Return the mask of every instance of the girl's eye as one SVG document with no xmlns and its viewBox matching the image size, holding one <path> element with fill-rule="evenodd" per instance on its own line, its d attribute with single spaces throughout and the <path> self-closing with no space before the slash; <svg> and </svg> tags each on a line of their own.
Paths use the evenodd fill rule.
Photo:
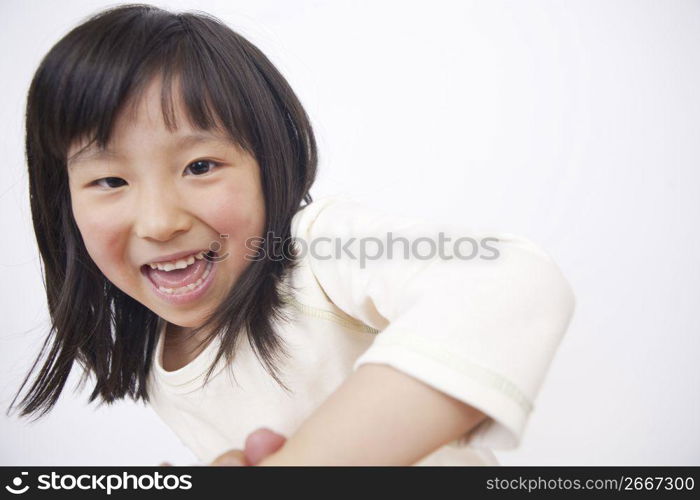
<svg viewBox="0 0 700 500">
<path fill-rule="evenodd" d="M 127 183 L 123 179 L 116 177 L 107 177 L 94 181 L 94 185 L 95 184 L 101 187 L 111 188 L 112 189 L 120 187 Z"/>
<path fill-rule="evenodd" d="M 186 167 L 186 171 L 188 169 L 196 176 L 200 176 L 204 175 L 208 173 L 215 167 L 219 165 L 218 163 L 210 160 L 196 160 Z"/>
</svg>

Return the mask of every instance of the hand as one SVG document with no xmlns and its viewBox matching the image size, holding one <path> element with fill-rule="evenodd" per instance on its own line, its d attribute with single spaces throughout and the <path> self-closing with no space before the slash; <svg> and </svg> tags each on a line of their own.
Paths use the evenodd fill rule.
<svg viewBox="0 0 700 500">
<path fill-rule="evenodd" d="M 280 449 L 286 441 L 285 437 L 267 428 L 259 428 L 247 436 L 244 451 L 236 449 L 230 450 L 218 456 L 209 466 L 247 466 L 256 465 L 266 457 Z M 159 466 L 172 466 L 167 462 L 163 462 Z"/>
<path fill-rule="evenodd" d="M 250 465 L 256 465 L 265 458 L 279 450 L 285 443 L 287 439 L 282 435 L 275 432 L 267 428 L 260 428 L 249 434 L 246 440 L 244 454 L 247 461 Z"/>
<path fill-rule="evenodd" d="M 256 465 L 267 456 L 277 451 L 286 441 L 285 437 L 266 428 L 260 428 L 249 434 L 246 439 L 244 451 L 236 449 L 228 451 L 216 458 L 210 465 L 215 466 L 245 466 Z"/>
</svg>

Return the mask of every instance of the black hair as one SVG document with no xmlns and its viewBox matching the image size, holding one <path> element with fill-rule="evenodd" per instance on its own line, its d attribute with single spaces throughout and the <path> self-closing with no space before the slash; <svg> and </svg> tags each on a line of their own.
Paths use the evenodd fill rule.
<svg viewBox="0 0 700 500">
<path fill-rule="evenodd" d="M 201 12 L 174 13 L 145 4 L 129 4 L 101 11 L 74 28 L 51 48 L 37 68 L 28 92 L 26 114 L 26 152 L 32 220 L 40 254 L 51 326 L 40 352 L 9 407 L 8 415 L 50 343 L 47 359 L 20 404 L 21 416 L 46 414 L 58 400 L 75 360 L 83 367 L 83 378 L 94 374 L 95 385 L 88 401 L 110 402 L 127 397 L 148 402 L 147 383 L 157 340 L 159 316 L 117 288 L 102 273 L 88 255 L 72 213 L 67 170 L 67 155 L 71 144 L 84 137 L 102 149 L 108 144 L 117 115 L 128 104 L 134 102 L 154 77 L 162 77 L 161 104 L 166 127 L 172 128 L 172 85 L 175 80 L 192 125 L 205 131 L 222 124 L 230 137 L 259 162 L 266 209 L 265 234 L 281 235 L 284 242 L 289 240 L 292 216 L 312 200 L 309 190 L 315 179 L 318 157 L 311 122 L 287 81 L 259 49 L 215 17 Z M 205 384 L 222 356 L 231 362 L 238 337 L 244 334 L 272 377 L 288 391 L 279 376 L 276 360 L 285 353 L 283 342 L 274 329 L 274 319 L 282 318 L 284 277 L 296 264 L 293 252 L 285 251 L 286 259 L 253 259 L 220 305 L 192 335 L 205 328 L 211 329 L 205 343 L 221 332 L 221 345 L 205 379 Z"/>
</svg>

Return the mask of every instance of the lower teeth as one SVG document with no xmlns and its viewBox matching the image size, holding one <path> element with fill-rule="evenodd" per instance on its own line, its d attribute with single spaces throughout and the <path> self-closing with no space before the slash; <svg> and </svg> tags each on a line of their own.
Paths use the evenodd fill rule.
<svg viewBox="0 0 700 500">
<path fill-rule="evenodd" d="M 176 295 L 186 293 L 191 291 L 200 286 L 208 276 L 210 272 L 213 265 L 211 261 L 206 264 L 207 266 L 203 274 L 196 282 L 190 284 L 176 289 L 159 286 L 158 289 L 162 292 L 169 294 Z"/>
</svg>

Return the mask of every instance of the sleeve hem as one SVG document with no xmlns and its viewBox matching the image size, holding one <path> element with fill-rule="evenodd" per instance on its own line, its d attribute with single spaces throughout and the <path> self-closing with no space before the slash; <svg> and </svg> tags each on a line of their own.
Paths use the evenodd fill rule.
<svg viewBox="0 0 700 500">
<path fill-rule="evenodd" d="M 507 388 L 512 389 L 512 384 L 501 376 L 467 361 L 462 359 L 457 367 L 448 354 L 440 351 L 427 353 L 403 342 L 381 342 L 379 337 L 372 346 L 353 363 L 353 370 L 366 363 L 386 364 L 423 382 L 430 386 L 483 412 L 489 418 L 471 431 L 448 444 L 453 447 L 469 446 L 476 448 L 485 448 L 506 450 L 518 448 L 532 406 L 531 403 L 514 398 Z M 408 338 L 403 331 L 402 340 Z"/>
</svg>

